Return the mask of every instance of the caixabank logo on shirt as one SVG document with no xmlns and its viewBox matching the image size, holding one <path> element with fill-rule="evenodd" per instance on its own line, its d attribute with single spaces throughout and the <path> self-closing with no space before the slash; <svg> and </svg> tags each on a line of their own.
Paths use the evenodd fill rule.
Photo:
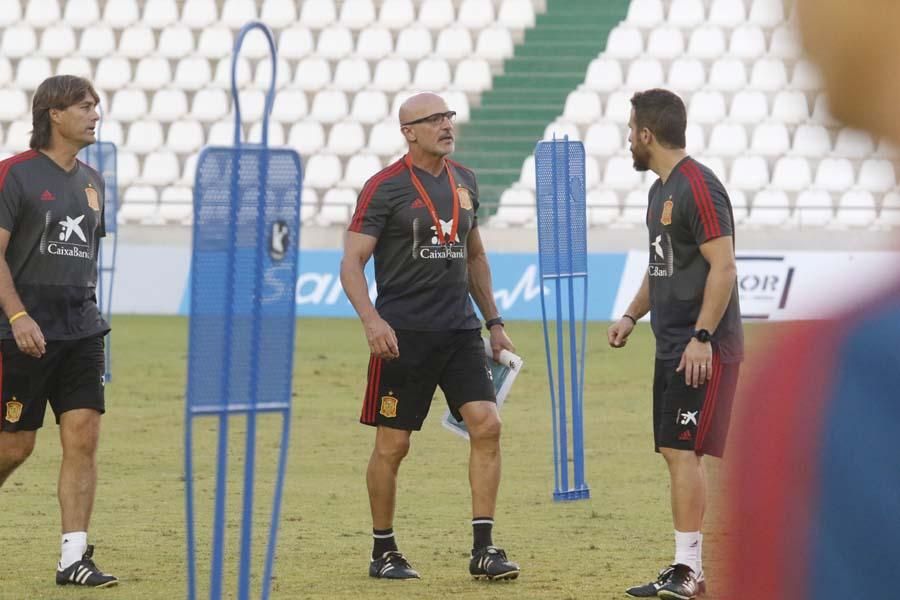
<svg viewBox="0 0 900 600">
<path fill-rule="evenodd" d="M 417 259 L 441 259 L 448 260 L 465 258 L 464 249 L 460 242 L 458 233 L 454 238 L 450 246 L 440 243 L 435 225 L 426 227 L 422 219 L 416 218 L 412 222 L 413 235 L 412 258 Z M 453 219 L 447 221 L 440 220 L 441 228 L 445 233 L 453 230 Z"/>
<path fill-rule="evenodd" d="M 650 248 L 650 258 L 648 270 L 649 277 L 670 277 L 674 275 L 674 257 L 671 239 L 668 233 L 662 233 L 655 236 Z"/>
<path fill-rule="evenodd" d="M 45 254 L 91 260 L 93 256 L 93 245 L 89 239 L 91 233 L 89 228 L 86 232 L 85 215 L 83 214 L 76 216 L 64 215 L 63 219 L 58 219 L 48 210 L 45 216 L 45 225 L 40 248 L 41 253 Z"/>
</svg>

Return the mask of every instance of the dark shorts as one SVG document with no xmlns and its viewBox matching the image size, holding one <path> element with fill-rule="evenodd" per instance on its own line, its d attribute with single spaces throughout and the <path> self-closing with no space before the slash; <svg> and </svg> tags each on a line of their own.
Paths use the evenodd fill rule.
<svg viewBox="0 0 900 600">
<path fill-rule="evenodd" d="M 689 387 L 685 382 L 684 372 L 675 372 L 680 360 L 656 360 L 653 391 L 653 411 L 655 448 L 658 452 L 660 447 L 694 451 L 699 455 L 709 454 L 720 458 L 724 452 L 738 377 L 740 363 L 723 364 L 715 354 L 713 361 L 712 377 L 707 383 L 697 388 Z"/>
<path fill-rule="evenodd" d="M 402 430 L 420 430 L 429 410 L 437 385 L 441 387 L 453 416 L 460 420 L 459 408 L 464 404 L 473 401 L 496 401 L 486 354 L 479 330 L 432 332 L 397 330 L 400 357 L 391 361 L 370 357 L 368 380 L 360 422 L 367 425 L 379 425 Z"/>
<path fill-rule="evenodd" d="M 26 355 L 19 350 L 14 340 L 0 340 L 2 367 L 0 381 L 0 431 L 31 431 L 39 429 L 43 424 L 46 406 L 48 399 L 58 423 L 62 413 L 73 409 L 88 408 L 96 410 L 101 413 L 105 413 L 104 388 L 105 360 L 103 335 L 76 340 L 47 341 L 45 355 L 39 359 Z"/>
</svg>

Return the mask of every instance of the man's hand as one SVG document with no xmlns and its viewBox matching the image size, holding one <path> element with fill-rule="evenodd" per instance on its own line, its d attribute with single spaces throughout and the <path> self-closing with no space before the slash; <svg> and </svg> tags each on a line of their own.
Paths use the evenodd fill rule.
<svg viewBox="0 0 900 600">
<path fill-rule="evenodd" d="M 610 346 L 614 348 L 621 348 L 625 346 L 628 338 L 634 328 L 634 324 L 628 317 L 623 317 L 618 320 L 619 321 L 612 323 L 608 329 L 608 341 Z"/>
<path fill-rule="evenodd" d="M 499 362 L 500 360 L 500 353 L 504 349 L 514 353 L 515 352 L 515 348 L 505 331 L 504 327 L 500 325 L 496 325 L 490 328 L 490 344 L 494 361 Z"/>
<path fill-rule="evenodd" d="M 685 371 L 685 380 L 687 385 L 697 388 L 706 383 L 711 377 L 713 354 L 711 342 L 704 343 L 692 337 L 681 357 L 679 365 L 676 370 L 678 372 Z"/>
<path fill-rule="evenodd" d="M 14 321 L 11 325 L 11 330 L 20 351 L 32 357 L 39 358 L 46 352 L 46 343 L 44 337 L 40 328 L 37 324 L 29 315 L 25 314 Z"/>
<path fill-rule="evenodd" d="M 377 314 L 364 322 L 364 328 L 368 343 L 372 354 L 379 358 L 387 360 L 391 360 L 399 357 L 399 350 L 397 338 L 393 328 Z"/>
</svg>

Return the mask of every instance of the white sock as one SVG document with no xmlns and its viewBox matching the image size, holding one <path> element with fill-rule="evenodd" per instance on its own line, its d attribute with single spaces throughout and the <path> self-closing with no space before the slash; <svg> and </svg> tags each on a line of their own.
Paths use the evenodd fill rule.
<svg viewBox="0 0 900 600">
<path fill-rule="evenodd" d="M 80 561 L 87 548 L 87 532 L 81 531 L 76 532 L 70 532 L 62 534 L 61 551 L 61 557 L 58 565 L 59 570 L 63 570 L 76 562 Z"/>
<path fill-rule="evenodd" d="M 700 549 L 701 535 L 699 531 L 689 532 L 682 532 L 675 530 L 676 551 L 674 563 L 679 564 L 683 564 L 688 566 L 693 570 L 695 574 L 699 574 Z"/>
<path fill-rule="evenodd" d="M 702 557 L 704 536 L 701 532 L 699 538 L 698 561 L 698 568 L 697 573 L 698 579 L 703 573 L 703 555 Z"/>
</svg>

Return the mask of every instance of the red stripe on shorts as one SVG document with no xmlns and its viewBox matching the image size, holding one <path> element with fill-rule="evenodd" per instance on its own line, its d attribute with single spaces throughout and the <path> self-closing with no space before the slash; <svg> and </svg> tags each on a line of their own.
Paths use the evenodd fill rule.
<svg viewBox="0 0 900 600">
<path fill-rule="evenodd" d="M 699 423 L 695 446 L 696 450 L 702 450 L 704 440 L 713 421 L 713 417 L 718 397 L 719 386 L 723 367 L 717 352 L 713 358 L 713 372 L 710 379 L 707 384 L 707 391 L 702 411 L 702 415 Z"/>
<path fill-rule="evenodd" d="M 364 396 L 364 401 L 360 417 L 360 421 L 364 423 L 369 423 L 368 416 L 372 393 L 372 378 L 374 367 L 375 356 L 370 354 L 370 360 L 367 371 L 367 384 Z"/>
<path fill-rule="evenodd" d="M 371 408 L 370 422 L 374 424 L 376 421 L 376 414 L 377 412 L 381 375 L 383 360 L 379 358 L 375 358 L 375 371 L 373 379 L 373 386 Z"/>
</svg>

